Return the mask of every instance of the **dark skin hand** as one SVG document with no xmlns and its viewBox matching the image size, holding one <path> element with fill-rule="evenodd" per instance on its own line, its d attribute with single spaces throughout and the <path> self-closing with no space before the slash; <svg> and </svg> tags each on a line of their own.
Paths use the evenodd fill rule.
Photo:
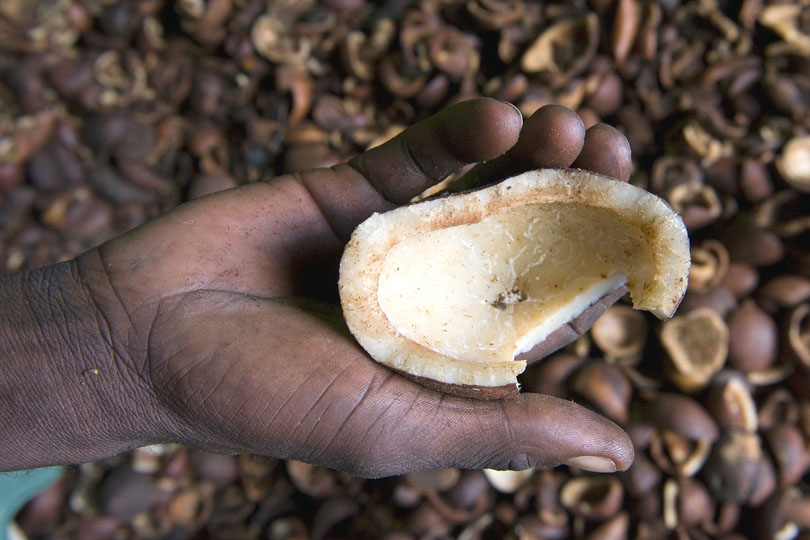
<svg viewBox="0 0 810 540">
<path fill-rule="evenodd" d="M 571 402 L 541 395 L 523 394 L 515 400 L 479 401 L 449 396 L 425 388 L 372 361 L 340 324 L 307 298 L 326 299 L 335 294 L 337 262 L 353 229 L 370 214 L 395 208 L 466 164 L 478 162 L 458 183 L 465 187 L 479 186 L 537 167 L 581 167 L 626 180 L 630 172 L 629 145 L 619 131 L 597 125 L 586 133 L 576 114 L 560 107 L 546 107 L 524 122 L 514 107 L 488 98 L 460 103 L 412 127 L 384 145 L 337 166 L 273 179 L 208 196 L 180 207 L 63 265 L 15 278 L 0 288 L 21 316 L 0 318 L 0 337 L 7 335 L 6 359 L 44 357 L 56 366 L 46 376 L 11 366 L 14 388 L 0 386 L 0 400 L 10 403 L 37 387 L 56 397 L 13 411 L 0 412 L 0 424 L 24 426 L 17 442 L 0 442 L 0 468 L 7 469 L 98 459 L 143 444 L 170 440 L 213 451 L 253 453 L 311 462 L 371 478 L 439 467 L 508 469 L 569 464 L 600 471 L 626 469 L 634 454 L 629 437 L 615 424 Z M 46 287 L 48 302 L 18 300 L 17 290 L 30 294 Z"/>
</svg>

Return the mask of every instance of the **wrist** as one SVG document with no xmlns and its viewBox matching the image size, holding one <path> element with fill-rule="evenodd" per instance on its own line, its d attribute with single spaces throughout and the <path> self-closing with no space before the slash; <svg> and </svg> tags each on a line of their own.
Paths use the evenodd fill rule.
<svg viewBox="0 0 810 540">
<path fill-rule="evenodd" d="M 161 438 L 161 431 L 154 419 L 159 418 L 158 406 L 146 380 L 141 378 L 125 350 L 118 346 L 111 330 L 108 318 L 99 308 L 80 275 L 78 262 L 72 261 L 33 271 L 0 277 L 0 375 L 0 471 L 56 464 L 78 463 L 107 457 L 134 447 L 155 442 Z"/>
</svg>

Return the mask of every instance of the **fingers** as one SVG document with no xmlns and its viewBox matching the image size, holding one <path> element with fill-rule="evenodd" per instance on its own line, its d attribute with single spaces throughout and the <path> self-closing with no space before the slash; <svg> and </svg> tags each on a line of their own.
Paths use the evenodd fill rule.
<svg viewBox="0 0 810 540">
<path fill-rule="evenodd" d="M 447 108 L 434 116 L 415 124 L 387 143 L 364 153 L 351 160 L 349 164 L 358 171 L 390 202 L 404 203 L 467 163 L 491 159 L 505 152 L 516 143 L 522 123 L 522 117 L 514 106 L 492 99 L 484 98 L 463 102 Z"/>
<path fill-rule="evenodd" d="M 631 149 L 627 138 L 618 130 L 606 124 L 598 124 L 588 129 L 580 156 L 573 162 L 572 167 L 588 170 L 592 172 L 625 181 L 629 179 L 632 170 Z"/>
<path fill-rule="evenodd" d="M 618 130 L 606 124 L 597 124 L 586 131 L 579 116 L 567 108 L 556 105 L 549 105 L 541 108 L 526 121 L 516 145 L 503 155 L 488 162 L 479 164 L 451 187 L 450 191 L 457 192 L 477 188 L 531 170 L 541 168 L 560 168 L 575 167 L 626 181 L 632 172 L 631 149 L 626 137 Z"/>
<path fill-rule="evenodd" d="M 557 105 L 548 105 L 535 112 L 526 123 L 517 142 L 507 154 L 493 163 L 507 169 L 509 162 L 517 162 L 517 166 L 522 169 L 547 168 L 564 168 L 569 166 L 581 151 L 584 142 L 585 132 L 584 126 L 579 116 L 567 108 Z"/>
<path fill-rule="evenodd" d="M 586 134 L 584 126 L 579 116 L 567 108 L 557 105 L 548 105 L 539 109 L 526 121 L 515 145 L 503 155 L 488 162 L 479 164 L 452 186 L 451 190 L 455 192 L 477 188 L 536 168 L 567 168 L 572 164 L 582 150 Z"/>
<path fill-rule="evenodd" d="M 510 104 L 485 98 L 462 102 L 412 126 L 387 143 L 355 157 L 347 164 L 296 174 L 297 181 L 341 240 L 346 240 L 353 229 L 374 212 L 384 212 L 409 201 L 416 195 L 466 164 L 480 162 L 447 190 L 457 192 L 477 188 L 532 169 L 578 167 L 625 180 L 629 177 L 631 166 L 629 144 L 622 133 L 602 123 L 586 131 L 579 115 L 564 107 L 552 105 L 541 108 L 523 124 L 520 113 Z"/>
</svg>

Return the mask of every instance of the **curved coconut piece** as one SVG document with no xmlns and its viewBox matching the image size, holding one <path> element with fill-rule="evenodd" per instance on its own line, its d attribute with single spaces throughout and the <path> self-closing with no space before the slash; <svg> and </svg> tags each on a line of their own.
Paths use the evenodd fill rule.
<svg viewBox="0 0 810 540">
<path fill-rule="evenodd" d="M 690 251 L 687 233 L 681 218 L 659 198 L 632 185 L 584 171 L 546 169 L 528 172 L 480 190 L 422 202 L 370 217 L 355 229 L 341 260 L 339 286 L 344 316 L 351 332 L 373 359 L 431 386 L 452 393 L 483 398 L 505 397 L 518 394 L 516 376 L 525 369 L 526 361 L 516 358 L 554 338 L 555 332 L 588 312 L 588 308 L 607 296 L 612 304 L 627 287 L 635 308 L 650 311 L 660 318 L 671 317 L 686 290 Z"/>
</svg>

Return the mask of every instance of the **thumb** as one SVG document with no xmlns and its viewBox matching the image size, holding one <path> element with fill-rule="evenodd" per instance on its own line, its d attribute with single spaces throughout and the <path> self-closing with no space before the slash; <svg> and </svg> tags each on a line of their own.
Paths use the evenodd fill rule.
<svg viewBox="0 0 810 540">
<path fill-rule="evenodd" d="M 523 394 L 518 399 L 493 402 L 475 403 L 471 406 L 445 399 L 434 415 L 433 425 L 443 427 L 431 435 L 434 441 L 428 454 L 437 462 L 461 468 L 525 469 L 537 466 L 546 467 L 567 464 L 595 472 L 613 472 L 626 469 L 632 464 L 634 452 L 629 436 L 618 426 L 609 420 L 572 402 L 545 395 Z"/>
<path fill-rule="evenodd" d="M 632 464 L 634 452 L 629 436 L 613 422 L 572 402 L 537 394 L 522 394 L 518 399 L 499 401 L 480 401 L 460 398 L 424 391 L 410 403 L 408 410 L 394 421 L 379 417 L 375 423 L 387 425 L 386 436 L 378 439 L 373 451 L 364 453 L 365 458 L 355 472 L 364 476 L 378 476 L 438 468 L 453 467 L 469 469 L 490 468 L 502 470 L 531 468 L 536 466 L 547 467 L 566 464 L 594 472 L 613 472 L 626 469 Z"/>
</svg>

